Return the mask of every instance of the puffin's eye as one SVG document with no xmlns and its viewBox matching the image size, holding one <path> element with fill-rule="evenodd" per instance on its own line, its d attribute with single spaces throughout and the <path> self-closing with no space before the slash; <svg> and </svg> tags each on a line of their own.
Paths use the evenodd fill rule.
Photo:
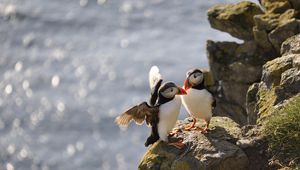
<svg viewBox="0 0 300 170">
<path fill-rule="evenodd" d="M 176 94 L 176 88 L 172 87 L 170 88 L 169 88 L 162 92 L 162 95 L 167 98 L 171 98 L 175 96 Z"/>
<path fill-rule="evenodd" d="M 202 82 L 203 80 L 203 74 L 198 72 L 196 73 L 195 73 L 192 75 L 191 76 L 189 80 L 191 81 L 189 82 L 193 84 L 191 85 L 196 85 Z"/>
</svg>

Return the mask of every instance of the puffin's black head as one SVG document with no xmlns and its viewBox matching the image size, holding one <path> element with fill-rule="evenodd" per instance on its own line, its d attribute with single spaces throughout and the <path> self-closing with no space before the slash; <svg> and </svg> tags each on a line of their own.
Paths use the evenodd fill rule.
<svg viewBox="0 0 300 170">
<path fill-rule="evenodd" d="M 178 86 L 177 86 L 172 82 L 167 82 L 162 85 L 161 86 L 158 91 L 159 94 L 158 103 L 161 104 L 165 103 L 172 100 L 173 98 L 174 100 L 175 95 L 183 95 L 187 94 L 185 90 L 182 88 Z"/>
<path fill-rule="evenodd" d="M 204 88 L 204 75 L 202 71 L 198 69 L 193 69 L 195 70 L 188 71 L 186 75 L 186 79 L 184 83 L 184 89 L 187 90 L 190 88 L 193 88 L 200 89 Z"/>
</svg>

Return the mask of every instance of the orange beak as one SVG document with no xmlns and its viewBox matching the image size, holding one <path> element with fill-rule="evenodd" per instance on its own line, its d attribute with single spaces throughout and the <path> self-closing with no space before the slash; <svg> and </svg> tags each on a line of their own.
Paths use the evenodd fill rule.
<svg viewBox="0 0 300 170">
<path fill-rule="evenodd" d="M 179 90 L 177 94 L 178 95 L 186 95 L 187 93 L 183 88 L 179 87 L 177 87 Z"/>
<path fill-rule="evenodd" d="M 187 90 L 191 87 L 190 86 L 188 82 L 188 77 L 184 82 L 184 89 Z"/>
</svg>

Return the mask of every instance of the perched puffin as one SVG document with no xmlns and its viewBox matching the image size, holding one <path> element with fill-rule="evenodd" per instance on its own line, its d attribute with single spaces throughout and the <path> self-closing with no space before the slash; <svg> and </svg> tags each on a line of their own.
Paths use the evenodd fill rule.
<svg viewBox="0 0 300 170">
<path fill-rule="evenodd" d="M 181 96 L 183 104 L 186 109 L 190 115 L 193 119 L 193 121 L 191 125 L 187 127 L 185 127 L 185 130 L 198 130 L 203 132 L 207 132 L 212 115 L 212 111 L 215 106 L 216 106 L 216 102 L 211 92 L 209 92 L 206 88 L 204 84 L 204 75 L 202 71 L 198 69 L 194 69 L 192 70 L 187 72 L 185 81 L 184 82 L 184 89 L 186 90 L 187 94 L 188 95 L 182 96 Z M 202 119 L 205 121 L 206 125 L 204 129 L 195 126 L 197 119 Z"/>
<path fill-rule="evenodd" d="M 168 141 L 168 136 L 172 134 L 172 130 L 175 125 L 180 111 L 181 105 L 181 99 L 178 95 L 185 95 L 186 91 L 180 87 L 171 82 L 162 83 L 162 77 L 157 66 L 152 66 L 149 73 L 149 80 L 151 91 L 150 105 L 144 102 L 131 108 L 116 118 L 115 121 L 119 126 L 125 126 L 129 124 L 133 120 L 140 125 L 145 121 L 148 126 L 151 126 L 151 135 L 147 139 L 145 143 L 146 147 L 154 143 L 159 139 L 168 143 L 168 145 L 172 145 L 180 149 L 180 148 L 185 147 L 181 140 L 176 142 L 170 143 Z"/>
</svg>

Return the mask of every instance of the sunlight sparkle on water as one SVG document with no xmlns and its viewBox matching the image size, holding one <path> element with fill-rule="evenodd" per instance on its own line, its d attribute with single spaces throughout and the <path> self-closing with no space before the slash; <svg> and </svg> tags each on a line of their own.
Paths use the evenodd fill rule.
<svg viewBox="0 0 300 170">
<path fill-rule="evenodd" d="M 73 156 L 75 153 L 76 152 L 75 147 L 71 144 L 70 143 L 67 147 L 67 152 L 69 156 Z"/>
<path fill-rule="evenodd" d="M 32 45 L 34 41 L 35 37 L 36 36 L 32 33 L 28 34 L 23 37 L 23 42 L 22 42 L 24 47 L 28 47 Z"/>
<path fill-rule="evenodd" d="M 126 12 L 124 13 L 128 13 L 131 12 L 133 8 L 132 4 L 128 2 L 124 2 L 122 6 L 121 7 L 121 11 Z"/>
<path fill-rule="evenodd" d="M 14 170 L 14 166 L 10 163 L 7 163 L 6 165 L 6 169 L 9 170 Z"/>
<path fill-rule="evenodd" d="M 122 39 L 120 42 L 120 47 L 123 48 L 127 48 L 129 44 L 129 40 L 127 39 Z"/>
<path fill-rule="evenodd" d="M 55 59 L 60 60 L 64 58 L 65 54 L 65 52 L 61 49 L 56 49 L 52 52 L 54 53 L 52 54 L 54 58 L 57 58 Z"/>
<path fill-rule="evenodd" d="M 63 112 L 65 109 L 65 104 L 61 101 L 59 101 L 57 105 L 57 109 L 59 112 Z"/>
<path fill-rule="evenodd" d="M 60 77 L 58 75 L 54 75 L 51 80 L 51 83 L 53 87 L 57 87 L 59 85 L 60 81 Z"/>
<path fill-rule="evenodd" d="M 28 89 L 30 85 L 28 80 L 24 80 L 22 84 L 23 89 L 26 90 Z"/>
<path fill-rule="evenodd" d="M 7 84 L 9 85 L 6 85 L 5 89 L 5 93 L 9 95 L 10 94 L 12 93 L 13 89 L 12 85 L 11 84 Z"/>
<path fill-rule="evenodd" d="M 100 5 L 102 5 L 108 1 L 104 0 L 97 0 L 97 3 Z"/>
<path fill-rule="evenodd" d="M 79 2 L 80 6 L 84 7 L 88 4 L 88 0 L 80 0 Z"/>
<path fill-rule="evenodd" d="M 14 69 L 15 67 L 15 71 L 17 71 L 17 72 L 21 71 L 23 67 L 23 63 L 20 61 L 18 61 L 15 65 Z"/>
<path fill-rule="evenodd" d="M 10 16 L 15 15 L 17 10 L 16 11 L 16 6 L 11 4 L 10 4 L 6 6 L 4 10 L 4 15 L 6 16 Z"/>
<path fill-rule="evenodd" d="M 28 152 L 26 148 L 24 148 L 20 151 L 19 156 L 20 160 L 24 159 L 28 156 Z"/>
<path fill-rule="evenodd" d="M 12 144 L 11 144 L 7 147 L 7 151 L 9 154 L 13 154 L 15 151 L 15 146 Z"/>
</svg>

